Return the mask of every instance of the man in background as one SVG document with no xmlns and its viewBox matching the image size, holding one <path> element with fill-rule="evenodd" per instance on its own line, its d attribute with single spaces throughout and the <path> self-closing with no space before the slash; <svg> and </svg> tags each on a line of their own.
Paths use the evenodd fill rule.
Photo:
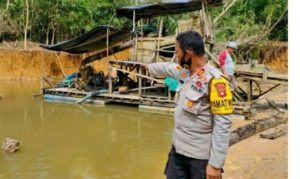
<svg viewBox="0 0 300 179">
<path fill-rule="evenodd" d="M 233 42 L 229 42 L 226 49 L 220 52 L 219 57 L 219 64 L 221 69 L 223 73 L 227 78 L 230 82 L 234 90 L 237 87 L 236 82 L 234 78 L 234 67 L 233 56 L 234 50 L 238 49 L 237 48 L 237 44 L 236 43 L 232 41 Z"/>
</svg>

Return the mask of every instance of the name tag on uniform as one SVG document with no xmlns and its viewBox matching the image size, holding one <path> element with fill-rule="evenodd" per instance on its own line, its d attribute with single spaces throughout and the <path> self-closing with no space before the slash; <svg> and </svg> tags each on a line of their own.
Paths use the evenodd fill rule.
<svg viewBox="0 0 300 179">
<path fill-rule="evenodd" d="M 203 93 L 203 89 L 202 88 L 197 86 L 194 84 L 192 84 L 191 87 L 191 89 L 200 93 Z"/>
</svg>

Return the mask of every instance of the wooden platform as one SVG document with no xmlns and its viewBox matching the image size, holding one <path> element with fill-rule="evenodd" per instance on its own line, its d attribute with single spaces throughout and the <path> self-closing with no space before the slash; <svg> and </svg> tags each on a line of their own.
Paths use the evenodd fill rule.
<svg viewBox="0 0 300 179">
<path fill-rule="evenodd" d="M 145 96 L 147 95 L 140 96 L 133 94 L 123 94 L 113 93 L 111 94 L 100 94 L 93 97 L 92 99 L 98 101 L 102 101 L 107 104 L 108 103 L 121 103 L 125 104 L 142 105 L 160 107 L 174 108 L 174 103 L 172 100 L 168 100 L 167 97 L 161 96 Z M 44 96 L 48 98 L 50 94 L 51 95 L 51 99 L 57 99 L 63 101 L 61 102 L 68 101 L 69 104 L 70 103 L 76 99 L 80 99 L 84 97 L 89 94 L 89 92 L 78 90 L 74 88 L 47 88 L 49 89 L 44 89 Z M 87 101 L 88 102 L 91 100 Z"/>
</svg>

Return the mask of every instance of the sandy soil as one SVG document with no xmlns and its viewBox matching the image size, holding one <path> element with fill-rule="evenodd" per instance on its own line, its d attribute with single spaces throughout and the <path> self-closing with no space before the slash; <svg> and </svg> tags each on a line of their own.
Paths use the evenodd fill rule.
<svg viewBox="0 0 300 179">
<path fill-rule="evenodd" d="M 286 179 L 288 176 L 288 135 L 283 136 L 274 140 L 260 138 L 259 134 L 257 134 L 236 144 L 230 147 L 227 159 L 224 168 L 225 172 L 222 178 L 229 179 Z M 266 95 L 265 98 L 270 98 L 276 101 L 287 101 L 288 96 L 287 89 L 287 85 L 282 85 L 282 87 L 276 88 L 273 92 Z M 276 110 L 268 110 L 266 111 L 260 111 L 255 117 L 255 119 L 264 118 L 276 114 Z M 242 126 L 253 121 L 235 120 L 233 122 L 232 129 Z M 273 129 L 270 129 L 263 132 L 266 132 Z"/>
<path fill-rule="evenodd" d="M 226 179 L 283 179 L 287 178 L 288 174 L 288 161 L 287 157 L 288 147 L 288 139 L 287 135 L 281 137 L 274 140 L 264 139 L 260 138 L 258 134 L 230 147 L 227 160 L 224 168 L 225 172 L 223 176 Z"/>
</svg>

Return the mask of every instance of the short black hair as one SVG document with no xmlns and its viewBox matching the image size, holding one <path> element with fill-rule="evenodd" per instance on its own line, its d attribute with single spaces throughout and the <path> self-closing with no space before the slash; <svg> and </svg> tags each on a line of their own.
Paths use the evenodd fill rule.
<svg viewBox="0 0 300 179">
<path fill-rule="evenodd" d="M 203 56 L 205 53 L 205 51 L 203 39 L 199 33 L 194 31 L 188 31 L 178 34 L 178 35 L 176 39 L 184 53 L 186 50 L 190 50 L 192 51 L 197 55 Z"/>
</svg>

